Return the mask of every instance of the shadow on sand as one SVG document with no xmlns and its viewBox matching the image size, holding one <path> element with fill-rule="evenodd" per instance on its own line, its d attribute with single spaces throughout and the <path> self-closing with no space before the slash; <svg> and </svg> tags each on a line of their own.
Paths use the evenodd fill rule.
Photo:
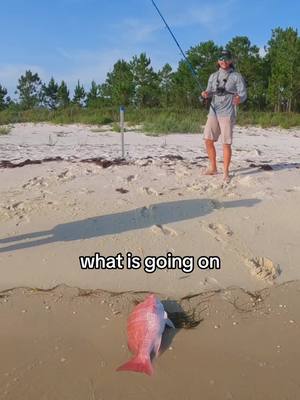
<svg viewBox="0 0 300 400">
<path fill-rule="evenodd" d="M 232 201 L 227 201 L 220 203 L 214 200 L 206 199 L 192 199 L 179 201 L 160 203 L 123 212 L 89 218 L 82 220 L 56 225 L 53 229 L 49 230 L 30 233 L 6 238 L 0 240 L 0 244 L 14 243 L 8 246 L 0 248 L 0 253 L 35 247 L 36 246 L 58 242 L 66 242 L 94 238 L 142 229 L 150 227 L 154 225 L 160 226 L 165 224 L 188 220 L 204 216 L 219 208 L 252 207 L 261 200 L 255 199 L 248 199 Z"/>
<path fill-rule="evenodd" d="M 191 329 L 197 327 L 203 319 L 199 316 L 201 312 L 193 310 L 187 311 L 184 310 L 179 302 L 174 300 L 163 300 L 162 303 L 168 315 L 168 317 L 173 323 L 176 329 L 166 328 L 163 334 L 162 341 L 160 349 L 160 355 L 164 353 L 171 345 L 174 338 L 180 329 Z"/>
</svg>

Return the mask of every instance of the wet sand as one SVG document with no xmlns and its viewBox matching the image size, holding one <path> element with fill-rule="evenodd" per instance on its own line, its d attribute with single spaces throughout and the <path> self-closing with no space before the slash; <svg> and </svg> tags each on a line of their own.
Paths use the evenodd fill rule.
<svg viewBox="0 0 300 400">
<path fill-rule="evenodd" d="M 115 371 L 118 366 L 130 357 L 126 344 L 126 318 L 136 301 L 143 299 L 145 294 L 140 293 L 112 294 L 98 290 L 94 292 L 62 287 L 46 292 L 36 290 L 18 289 L 2 293 L 0 300 L 0 317 L 1 321 L 0 382 L 0 399 L 74 399 L 118 400 L 123 399 L 191 399 L 203 398 L 213 400 L 225 399 L 262 400 L 297 400 L 300 392 L 299 371 L 300 352 L 299 341 L 300 334 L 299 323 L 300 308 L 299 303 L 300 285 L 298 281 L 251 294 L 238 289 L 232 289 L 215 293 L 211 292 L 185 299 L 161 298 L 177 327 L 182 326 L 182 312 L 190 317 L 190 321 L 201 322 L 194 328 L 167 329 L 164 336 L 163 352 L 154 362 L 155 373 L 152 377 L 141 374 Z"/>
</svg>

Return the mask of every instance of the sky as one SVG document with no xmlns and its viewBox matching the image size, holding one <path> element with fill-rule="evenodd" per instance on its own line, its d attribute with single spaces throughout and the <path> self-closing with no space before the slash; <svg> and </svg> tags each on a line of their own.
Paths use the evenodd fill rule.
<svg viewBox="0 0 300 400">
<path fill-rule="evenodd" d="M 92 80 L 102 84 L 105 80 L 107 72 L 111 71 L 115 62 L 120 59 L 128 60 L 144 51 L 151 60 L 156 71 L 168 62 L 175 70 L 182 56 L 153 6 L 151 0 L 38 0 L 0 0 L 1 35 L 0 48 L 0 84 L 8 89 L 13 98 L 18 79 L 28 69 L 38 74 L 45 83 L 53 76 L 58 81 L 65 80 L 72 90 L 78 79 L 88 89 Z M 279 26 L 285 28 L 290 26 L 299 30 L 300 26 L 300 0 L 254 0 L 250 1 L 240 0 L 155 0 L 162 13 L 173 30 L 177 39 L 185 51 L 201 42 L 212 40 L 219 45 L 224 45 L 235 36 L 248 36 L 252 43 L 263 49 L 270 38 L 272 29 Z"/>
</svg>

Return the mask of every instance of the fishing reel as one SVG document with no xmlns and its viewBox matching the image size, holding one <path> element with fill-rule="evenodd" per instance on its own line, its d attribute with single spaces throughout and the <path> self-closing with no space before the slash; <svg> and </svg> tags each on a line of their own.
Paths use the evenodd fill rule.
<svg viewBox="0 0 300 400">
<path fill-rule="evenodd" d="M 200 95 L 199 97 L 199 101 L 202 106 L 207 110 L 209 110 L 211 105 L 212 100 L 212 96 L 210 96 L 206 98 L 205 98 Z"/>
<path fill-rule="evenodd" d="M 201 103 L 207 111 L 208 110 L 209 110 L 211 105 L 212 99 L 212 97 L 204 98 L 201 96 L 200 95 L 200 99 L 199 97 Z"/>
</svg>

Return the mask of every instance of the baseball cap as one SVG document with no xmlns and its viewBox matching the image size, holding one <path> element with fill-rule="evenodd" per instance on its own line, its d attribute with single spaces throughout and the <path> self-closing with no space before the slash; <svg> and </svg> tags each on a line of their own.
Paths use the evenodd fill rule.
<svg viewBox="0 0 300 400">
<path fill-rule="evenodd" d="M 232 55 L 230 51 L 226 50 L 222 50 L 219 55 L 218 60 L 223 61 L 228 61 L 232 60 Z"/>
</svg>

